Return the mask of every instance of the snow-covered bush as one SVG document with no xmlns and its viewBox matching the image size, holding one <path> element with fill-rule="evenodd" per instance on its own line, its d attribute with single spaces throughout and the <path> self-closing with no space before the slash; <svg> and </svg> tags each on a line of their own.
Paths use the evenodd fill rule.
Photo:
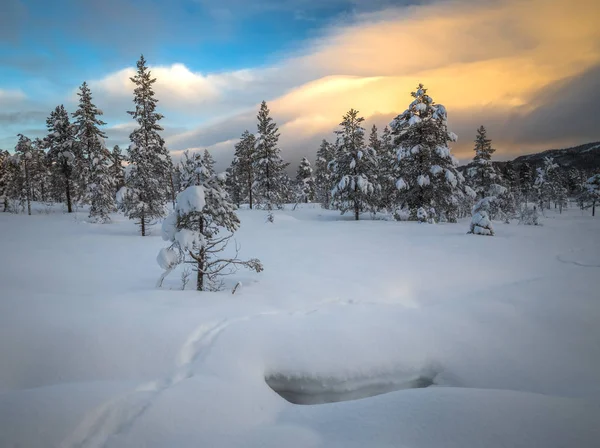
<svg viewBox="0 0 600 448">
<path fill-rule="evenodd" d="M 522 204 L 519 215 L 519 224 L 530 225 L 539 225 L 539 214 L 536 205 L 528 204 Z"/>
<path fill-rule="evenodd" d="M 468 233 L 472 234 L 492 236 L 494 235 L 494 231 L 491 219 L 490 220 L 489 212 L 492 206 L 495 201 L 495 197 L 485 197 L 476 203 L 472 210 L 472 216 L 470 225 L 470 229 Z"/>
</svg>

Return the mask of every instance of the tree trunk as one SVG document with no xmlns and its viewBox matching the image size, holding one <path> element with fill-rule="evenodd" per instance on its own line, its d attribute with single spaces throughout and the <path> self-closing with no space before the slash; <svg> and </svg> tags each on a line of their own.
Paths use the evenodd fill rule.
<svg viewBox="0 0 600 448">
<path fill-rule="evenodd" d="M 173 208 L 175 208 L 176 204 L 174 187 L 173 174 L 174 173 L 170 172 L 170 178 L 171 196 Z"/>
<path fill-rule="evenodd" d="M 251 210 L 253 207 L 252 187 L 252 183 L 250 181 L 249 186 L 249 206 Z"/>
<path fill-rule="evenodd" d="M 592 206 L 592 217 L 596 216 L 595 215 L 595 209 L 596 201 L 593 201 Z"/>
<path fill-rule="evenodd" d="M 198 262 L 197 273 L 197 291 L 204 291 L 204 269 L 206 253 L 204 247 L 199 250 L 197 261 Z M 202 236 L 203 233 L 203 219 L 201 216 L 199 219 L 199 231 Z"/>
<path fill-rule="evenodd" d="M 145 214 L 143 210 L 142 209 L 141 220 L 140 218 L 141 230 L 141 236 L 145 236 Z"/>
<path fill-rule="evenodd" d="M 355 220 L 359 221 L 359 205 L 358 201 L 355 200 L 354 203 L 354 210 Z"/>
<path fill-rule="evenodd" d="M 66 185 L 65 193 L 66 191 L 66 197 L 68 213 L 72 213 L 71 193 L 70 190 L 70 181 L 69 176 L 65 176 L 66 181 L 65 185 Z"/>
</svg>

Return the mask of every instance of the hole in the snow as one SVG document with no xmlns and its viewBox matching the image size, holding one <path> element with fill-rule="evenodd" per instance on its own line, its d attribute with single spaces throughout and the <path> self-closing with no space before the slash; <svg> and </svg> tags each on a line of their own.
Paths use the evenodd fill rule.
<svg viewBox="0 0 600 448">
<path fill-rule="evenodd" d="M 435 385 L 436 374 L 428 374 L 411 375 L 401 374 L 395 375 L 391 374 L 372 377 L 345 379 L 330 377 L 326 377 L 291 375 L 286 375 L 278 373 L 266 376 L 265 380 L 269 387 L 290 403 L 302 405 L 313 405 L 354 400 L 370 397 L 404 389 L 425 388 Z"/>
</svg>

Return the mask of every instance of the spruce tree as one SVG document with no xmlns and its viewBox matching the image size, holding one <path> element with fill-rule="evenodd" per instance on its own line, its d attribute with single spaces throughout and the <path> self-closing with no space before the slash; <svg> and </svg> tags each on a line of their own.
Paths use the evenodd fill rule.
<svg viewBox="0 0 600 448">
<path fill-rule="evenodd" d="M 190 186 L 195 185 L 203 185 L 207 179 L 211 177 L 215 171 L 205 164 L 205 158 L 201 153 L 197 152 L 190 154 L 190 150 L 185 150 L 178 167 L 179 175 L 179 187 L 181 192 Z"/>
<path fill-rule="evenodd" d="M 545 157 L 543 166 L 538 168 L 536 178 L 534 184 L 534 189 L 536 193 L 536 198 L 539 205 L 542 210 L 545 208 L 550 208 L 550 202 L 554 199 L 554 195 L 556 182 L 556 177 L 558 165 L 554 163 L 553 158 L 549 157 Z"/>
<path fill-rule="evenodd" d="M 120 145 L 115 145 L 110 155 L 111 165 L 111 170 L 112 176 L 115 181 L 115 191 L 119 191 L 125 184 L 125 171 L 123 165 L 125 158 L 119 146 Z"/>
<path fill-rule="evenodd" d="M 147 226 L 153 221 L 165 216 L 166 208 L 166 203 L 172 195 L 171 184 L 172 162 L 164 141 L 159 132 L 164 129 L 157 123 L 164 117 L 156 109 L 157 100 L 153 89 L 156 78 L 152 78 L 150 71 L 142 54 L 137 64 L 137 71 L 135 76 L 129 79 L 135 84 L 134 97 L 135 111 L 127 111 L 137 122 L 139 127 L 130 134 L 131 144 L 128 148 L 130 168 L 126 178 L 127 193 L 124 203 L 124 210 L 127 217 L 136 220 L 140 228 L 141 235 L 145 237 Z"/>
<path fill-rule="evenodd" d="M 298 190 L 298 201 L 306 203 L 313 202 L 315 198 L 315 186 L 312 168 L 309 161 L 306 157 L 303 157 L 298 167 L 296 178 L 296 182 Z"/>
<path fill-rule="evenodd" d="M 242 192 L 243 184 L 243 180 L 238 177 L 238 167 L 239 161 L 235 155 L 230 165 L 226 170 L 227 179 L 226 182 L 226 188 L 229 195 L 233 203 L 239 208 L 242 202 L 244 197 Z"/>
<path fill-rule="evenodd" d="M 445 107 L 434 102 L 420 83 L 417 90 L 411 93 L 414 99 L 406 110 L 395 118 L 391 124 L 394 141 L 397 150 L 399 177 L 396 183 L 399 194 L 399 206 L 405 205 L 410 209 L 410 219 L 423 221 L 444 218 L 450 222 L 456 221 L 460 205 L 465 195 L 464 178 L 457 170 L 457 162 L 451 154 L 448 143 L 457 139 L 456 135 L 447 130 L 447 113 Z"/>
<path fill-rule="evenodd" d="M 99 223 L 105 223 L 110 221 L 110 213 L 115 210 L 115 181 L 111 168 L 110 153 L 104 144 L 103 140 L 100 140 L 100 145 L 98 150 L 90 154 L 93 155 L 90 166 L 89 191 L 90 205 L 89 218 Z"/>
<path fill-rule="evenodd" d="M 316 196 L 317 200 L 324 208 L 328 209 L 331 204 L 331 191 L 333 187 L 332 182 L 331 162 L 334 160 L 336 148 L 326 140 L 324 139 L 321 143 L 316 155 L 315 170 L 315 174 Z"/>
<path fill-rule="evenodd" d="M 364 211 L 373 211 L 376 206 L 378 187 L 374 169 L 376 165 L 375 152 L 364 144 L 364 129 L 361 125 L 365 118 L 358 116 L 358 110 L 352 109 L 344 115 L 340 125 L 341 129 L 335 131 L 339 138 L 339 147 L 332 163 L 333 181 L 332 197 L 334 205 L 340 210 L 342 214 L 348 211 L 353 211 L 355 220 L 359 220 L 360 213 Z"/>
<path fill-rule="evenodd" d="M 9 172 L 9 168 L 8 166 L 10 155 L 9 151 L 0 150 L 0 203 L 2 206 L 4 212 L 8 211 L 8 194 Z"/>
<path fill-rule="evenodd" d="M 93 159 L 99 159 L 100 152 L 106 151 L 102 140 L 107 138 L 105 134 L 99 127 L 107 124 L 98 118 L 104 113 L 93 104 L 91 91 L 86 82 L 82 83 L 77 94 L 79 97 L 79 104 L 78 108 L 72 115 L 74 120 L 75 136 L 79 145 L 83 157 L 87 163 L 82 164 L 82 172 L 80 179 L 84 185 L 82 191 L 86 189 L 87 182 L 91 174 Z M 106 154 L 102 154 L 102 159 L 106 159 Z"/>
<path fill-rule="evenodd" d="M 31 140 L 27 137 L 21 134 L 18 134 L 19 139 L 15 148 L 15 154 L 19 155 L 19 160 L 22 171 L 23 185 L 23 191 L 22 195 L 25 199 L 27 206 L 28 215 L 31 215 L 32 189 L 32 169 L 33 149 Z"/>
<path fill-rule="evenodd" d="M 596 174 L 587 179 L 585 186 L 583 198 L 584 204 L 584 208 L 592 208 L 592 216 L 595 217 L 595 209 L 596 205 L 600 202 L 600 174 Z"/>
<path fill-rule="evenodd" d="M 235 196 L 241 201 L 248 201 L 251 210 L 253 207 L 253 194 L 254 172 L 254 164 L 256 156 L 256 139 L 254 135 L 245 130 L 242 135 L 239 142 L 235 146 L 235 153 L 231 168 L 231 175 L 229 181 L 230 187 L 236 190 Z M 235 185 L 230 184 L 235 181 Z"/>
<path fill-rule="evenodd" d="M 474 149 L 475 155 L 473 160 L 474 166 L 469 169 L 469 175 L 471 186 L 476 193 L 479 199 L 490 195 L 488 191 L 492 183 L 496 183 L 496 173 L 491 161 L 491 156 L 495 151 L 491 144 L 491 139 L 487 139 L 487 132 L 484 126 L 480 126 L 477 130 Z"/>
<path fill-rule="evenodd" d="M 380 206 L 390 212 L 397 206 L 397 195 L 398 191 L 396 187 L 396 182 L 399 176 L 397 166 L 398 162 L 396 152 L 394 148 L 392 136 L 390 129 L 387 125 L 383 130 L 380 142 L 380 148 L 378 160 L 378 166 L 379 180 L 381 187 Z"/>
<path fill-rule="evenodd" d="M 201 291 L 222 289 L 223 285 L 220 277 L 231 274 L 239 265 L 260 272 L 263 268 L 258 258 L 244 261 L 237 258 L 239 248 L 236 244 L 235 257 L 225 257 L 221 255 L 240 223 L 224 186 L 225 176 L 212 173 L 209 177 L 195 176 L 197 183 L 189 186 L 177 195 L 175 210 L 163 223 L 163 239 L 171 242 L 171 246 L 161 250 L 157 260 L 166 272 L 158 283 L 179 263 L 191 263 L 197 273 L 196 290 Z"/>
<path fill-rule="evenodd" d="M 520 190 L 526 204 L 529 200 L 533 182 L 534 180 L 533 171 L 529 163 L 526 162 L 521 165 L 519 172 L 519 178 Z"/>
<path fill-rule="evenodd" d="M 285 183 L 285 169 L 288 164 L 283 161 L 280 155 L 280 150 L 278 146 L 279 135 L 277 125 L 270 116 L 270 112 L 265 101 L 262 101 L 257 117 L 258 121 L 257 127 L 258 133 L 255 152 L 254 165 L 254 178 L 253 189 L 255 193 L 256 201 L 263 208 L 268 211 L 268 220 L 273 221 L 272 209 L 276 208 L 282 208 L 286 198 Z"/>
<path fill-rule="evenodd" d="M 60 188 L 64 193 L 64 197 L 66 202 L 68 213 L 72 212 L 72 205 L 74 197 L 81 196 L 77 188 L 80 184 L 80 177 L 83 170 L 83 159 L 80 148 L 75 139 L 75 127 L 70 123 L 68 114 L 63 105 L 59 105 L 51 113 L 46 122 L 48 134 L 44 140 L 44 145 L 48 150 L 48 156 L 52 164 L 53 178 L 53 182 L 56 194 Z"/>
<path fill-rule="evenodd" d="M 215 174 L 215 168 L 214 170 L 215 162 L 209 151 L 205 149 L 202 156 L 203 165 L 205 166 L 209 174 L 210 175 L 211 175 Z"/>
</svg>

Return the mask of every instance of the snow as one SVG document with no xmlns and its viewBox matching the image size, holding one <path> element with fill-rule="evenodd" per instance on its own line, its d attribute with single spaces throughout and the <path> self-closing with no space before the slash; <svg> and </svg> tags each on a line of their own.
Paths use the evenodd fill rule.
<svg viewBox="0 0 600 448">
<path fill-rule="evenodd" d="M 157 257 L 157 261 L 160 267 L 165 270 L 172 269 L 177 265 L 179 261 L 179 257 L 178 253 L 174 250 L 170 248 L 162 248 L 159 252 Z"/>
<path fill-rule="evenodd" d="M 159 234 L 141 238 L 135 224 L 114 213 L 111 226 L 86 223 L 87 211 L 63 215 L 60 204 L 46 214 L 44 205 L 34 204 L 34 216 L 0 214 L 0 446 L 35 447 L 351 447 L 478 448 L 523 447 L 596 447 L 600 436 L 600 308 L 598 301 L 600 258 L 600 220 L 572 206 L 560 215 L 549 210 L 542 227 L 496 224 L 494 238 L 466 236 L 469 219 L 435 225 L 366 219 L 357 222 L 311 203 L 275 213 L 277 226 L 265 225 L 263 211 L 240 209 L 241 227 L 236 235 L 241 257 L 259 257 L 266 268 L 261 274 L 242 271 L 226 278 L 226 291 L 214 293 L 180 289 L 180 265 L 159 290 L 153 286 L 162 271 L 154 256 L 164 244 Z M 239 281 L 245 286 L 230 294 Z"/>
<path fill-rule="evenodd" d="M 419 175 L 417 178 L 417 183 L 422 187 L 426 186 L 430 184 L 430 179 L 428 175 Z"/>
<path fill-rule="evenodd" d="M 405 181 L 405 180 L 401 178 L 397 180 L 396 185 L 397 190 L 401 191 L 402 190 L 407 188 L 408 186 Z"/>
<path fill-rule="evenodd" d="M 205 198 L 204 187 L 193 185 L 178 194 L 176 198 L 177 210 L 180 215 L 196 212 L 200 212 L 206 204 Z"/>
</svg>

